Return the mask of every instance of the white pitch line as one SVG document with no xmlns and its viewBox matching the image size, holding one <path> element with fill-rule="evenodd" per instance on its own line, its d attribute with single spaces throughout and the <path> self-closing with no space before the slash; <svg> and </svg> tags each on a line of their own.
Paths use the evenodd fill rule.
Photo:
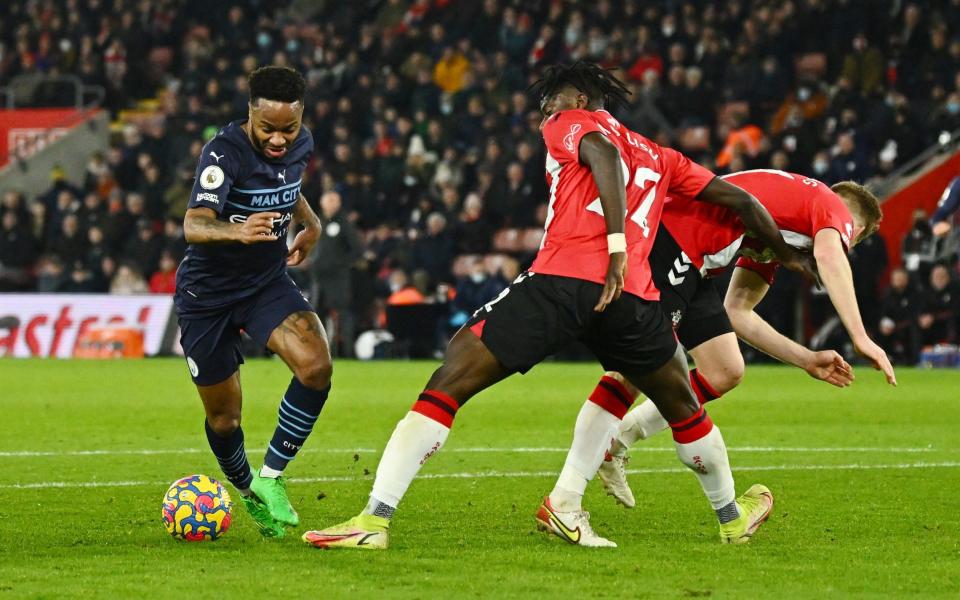
<svg viewBox="0 0 960 600">
<path fill-rule="evenodd" d="M 149 449 L 111 450 L 107 449 L 55 451 L 0 451 L 0 458 L 46 457 L 93 456 L 162 455 L 197 454 L 209 452 L 209 449 L 184 448 L 182 449 Z M 915 453 L 932 452 L 937 449 L 929 447 L 775 447 L 746 446 L 727 448 L 731 452 L 782 452 L 805 453 L 840 453 L 844 452 L 863 453 Z M 554 447 L 453 447 L 444 449 L 444 453 L 554 453 L 567 452 L 570 448 Z M 376 453 L 380 450 L 368 448 L 311 449 L 307 448 L 301 452 L 332 454 L 367 453 Z M 674 447 L 634 446 L 630 452 L 675 452 Z M 264 452 L 266 448 L 247 448 L 248 453 Z"/>
<path fill-rule="evenodd" d="M 97 456 L 157 455 L 197 454 L 210 452 L 209 449 L 184 448 L 182 449 L 170 449 L 108 450 L 104 449 L 98 450 L 48 451 L 8 451 L 0 452 L 0 458 L 37 457 Z M 306 449 L 302 452 L 327 453 L 370 453 L 377 452 L 377 450 L 365 448 L 357 449 Z M 246 452 L 251 453 L 265 452 L 266 448 L 248 448 Z"/>
<path fill-rule="evenodd" d="M 760 471 L 863 470 L 925 469 L 932 468 L 960 468 L 960 462 L 933 462 L 877 464 L 803 465 L 766 465 L 737 467 L 734 472 Z M 0 489 L 100 488 L 112 487 L 162 486 L 170 484 L 165 481 L 139 481 L 72 482 L 41 482 L 17 484 L 0 484 Z M 490 471 L 486 472 L 439 473 L 419 475 L 416 479 L 465 479 L 553 477 L 558 473 L 554 471 L 523 471 L 511 472 Z M 289 483 L 313 483 L 369 481 L 370 477 L 340 476 L 296 478 L 288 479 Z M 633 469 L 627 470 L 627 474 L 669 474 L 690 472 L 685 468 L 665 468 Z"/>
</svg>

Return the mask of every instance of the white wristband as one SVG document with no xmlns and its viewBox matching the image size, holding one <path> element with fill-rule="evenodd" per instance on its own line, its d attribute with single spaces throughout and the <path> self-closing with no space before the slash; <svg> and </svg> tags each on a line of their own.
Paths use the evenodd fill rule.
<svg viewBox="0 0 960 600">
<path fill-rule="evenodd" d="M 626 252 L 627 247 L 626 238 L 624 233 L 616 233 L 607 235 L 608 253 L 611 254 L 621 252 Z"/>
</svg>

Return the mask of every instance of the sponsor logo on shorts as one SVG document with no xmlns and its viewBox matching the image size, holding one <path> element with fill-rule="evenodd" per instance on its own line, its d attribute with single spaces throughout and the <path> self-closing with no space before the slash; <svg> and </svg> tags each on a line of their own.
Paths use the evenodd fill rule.
<svg viewBox="0 0 960 600">
<path fill-rule="evenodd" d="M 199 373 L 198 365 L 196 363 L 191 357 L 187 357 L 187 364 L 190 372 L 193 377 L 197 377 Z"/>
<path fill-rule="evenodd" d="M 671 313 L 672 326 L 675 330 L 678 327 L 682 319 L 682 311 L 678 309 Z"/>
<path fill-rule="evenodd" d="M 217 204 L 219 203 L 219 198 L 216 194 L 210 193 L 198 193 L 196 197 L 196 201 L 205 201 Z"/>
</svg>

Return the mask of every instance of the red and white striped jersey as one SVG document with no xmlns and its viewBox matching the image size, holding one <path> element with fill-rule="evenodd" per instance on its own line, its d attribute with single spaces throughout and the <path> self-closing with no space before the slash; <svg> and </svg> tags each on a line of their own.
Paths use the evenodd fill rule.
<svg viewBox="0 0 960 600">
<path fill-rule="evenodd" d="M 836 229 L 840 234 L 844 247 L 848 249 L 853 231 L 853 219 L 844 201 L 823 182 L 801 175 L 777 170 L 759 169 L 725 175 L 723 179 L 754 195 L 771 215 L 788 245 L 803 250 L 811 250 L 815 234 L 826 227 Z M 773 252 L 748 234 L 736 213 L 726 208 L 686 197 L 669 197 L 665 205 L 662 218 L 664 226 L 690 260 L 705 277 L 724 269 L 740 254 L 737 265 L 756 271 L 770 283 L 779 264 Z"/>
<path fill-rule="evenodd" d="M 546 120 L 542 131 L 547 151 L 546 166 L 550 195 L 544 237 L 538 254 L 530 270 L 536 273 L 566 276 L 599 283 L 604 283 L 608 265 L 607 232 L 598 191 L 589 167 L 582 163 L 579 156 L 580 141 L 587 133 L 598 132 L 618 148 L 627 192 L 626 234 L 628 249 L 628 265 L 624 291 L 648 300 L 659 300 L 659 293 L 652 281 L 648 258 L 657 231 L 666 195 L 695 198 L 715 175 L 673 149 L 662 147 L 623 126 L 605 110 L 579 110 L 559 111 Z"/>
</svg>

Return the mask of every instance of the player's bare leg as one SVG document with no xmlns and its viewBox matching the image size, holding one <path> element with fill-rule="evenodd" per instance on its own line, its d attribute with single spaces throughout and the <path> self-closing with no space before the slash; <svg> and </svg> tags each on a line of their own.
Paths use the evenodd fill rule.
<svg viewBox="0 0 960 600">
<path fill-rule="evenodd" d="M 290 314 L 272 333 L 268 341 L 267 347 L 278 355 L 289 367 L 295 376 L 303 385 L 315 389 L 323 389 L 330 385 L 332 374 L 332 362 L 326 333 L 316 313 L 311 311 L 304 311 Z"/>
<path fill-rule="evenodd" d="M 673 359 L 653 373 L 639 376 L 625 374 L 635 386 L 648 396 L 668 423 L 672 431 L 679 459 L 695 473 L 720 522 L 721 540 L 726 543 L 741 543 L 747 541 L 756 529 L 767 517 L 772 509 L 773 499 L 768 489 L 757 484 L 739 499 L 735 498 L 735 488 L 723 437 L 705 411 L 701 401 L 691 388 L 690 377 L 682 347 L 678 347 Z"/>
<path fill-rule="evenodd" d="M 348 521 L 323 530 L 309 531 L 303 535 L 304 541 L 320 548 L 345 547 L 369 549 L 383 549 L 387 547 L 389 522 L 406 491 L 423 464 L 442 447 L 446 440 L 458 409 L 472 396 L 510 375 L 476 335 L 465 327 L 455 335 L 447 349 L 443 365 L 433 373 L 426 387 L 405 417 L 398 423 L 385 449 L 377 469 L 376 476 L 368 504 L 361 514 Z"/>
<path fill-rule="evenodd" d="M 624 417 L 598 472 L 598 476 L 609 494 L 628 508 L 635 506 L 635 499 L 626 479 L 626 468 L 629 461 L 627 450 L 638 441 L 648 438 L 669 427 L 654 403 L 647 398 Z M 744 362 L 734 333 L 725 333 L 700 344 L 689 351 L 698 367 L 689 372 L 690 384 L 701 404 L 717 398 L 739 384 L 744 372 Z M 607 372 L 601 381 L 610 384 L 622 384 L 632 402 L 640 395 L 640 391 L 618 372 Z"/>
<path fill-rule="evenodd" d="M 272 518 L 266 506 L 251 490 L 253 476 L 245 453 L 243 432 L 240 426 L 241 422 L 242 394 L 240 383 L 239 371 L 236 371 L 225 380 L 216 384 L 207 386 L 197 386 L 206 413 L 205 428 L 208 441 L 227 479 L 236 487 L 240 494 L 242 501 L 264 537 L 282 537 L 284 532 L 283 527 Z"/>
<path fill-rule="evenodd" d="M 699 372 L 719 396 L 732 390 L 742 381 L 745 370 L 744 360 L 739 348 L 739 343 L 735 333 L 728 332 L 700 344 L 689 351 Z"/>
<path fill-rule="evenodd" d="M 263 468 L 253 478 L 251 489 L 266 502 L 274 519 L 288 526 L 299 525 L 299 517 L 289 501 L 282 473 L 306 441 L 328 397 L 332 373 L 332 363 L 325 333 L 317 315 L 312 311 L 300 311 L 288 315 L 272 332 L 266 346 L 281 357 L 294 374 L 280 404 L 278 423 L 267 449 Z"/>
<path fill-rule="evenodd" d="M 702 343 L 689 351 L 697 367 L 690 372 L 690 383 L 701 404 L 714 400 L 736 387 L 744 376 L 744 363 L 735 333 L 729 332 Z M 659 432 L 668 428 L 668 424 L 652 401 L 646 400 L 629 413 L 624 419 L 617 436 L 618 442 L 628 449 L 638 440 L 646 439 Z"/>
</svg>

